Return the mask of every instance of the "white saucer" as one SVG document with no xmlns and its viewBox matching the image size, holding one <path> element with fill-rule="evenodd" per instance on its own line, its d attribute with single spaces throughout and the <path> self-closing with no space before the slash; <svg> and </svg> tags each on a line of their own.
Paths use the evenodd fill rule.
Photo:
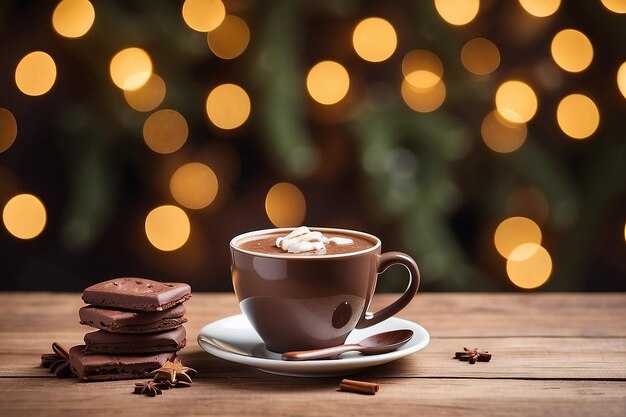
<svg viewBox="0 0 626 417">
<path fill-rule="evenodd" d="M 374 366 L 394 361 L 424 348 L 429 342 L 430 337 L 427 331 L 421 326 L 413 322 L 393 317 L 371 327 L 359 330 L 353 330 L 348 337 L 346 343 L 355 343 L 371 335 L 388 331 L 400 329 L 408 329 L 413 330 L 414 336 L 409 342 L 397 350 L 384 354 L 365 356 L 355 352 L 348 352 L 335 359 L 303 361 L 283 361 L 280 354 L 267 350 L 261 339 L 244 315 L 231 316 L 211 323 L 201 329 L 197 339 L 200 346 L 207 352 L 217 357 L 233 362 L 255 367 L 264 372 L 282 375 L 304 377 L 337 376 L 355 373 Z"/>
</svg>

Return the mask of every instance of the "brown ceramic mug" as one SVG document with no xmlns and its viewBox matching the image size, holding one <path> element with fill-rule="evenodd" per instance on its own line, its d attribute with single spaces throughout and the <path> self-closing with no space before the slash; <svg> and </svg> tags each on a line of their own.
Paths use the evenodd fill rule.
<svg viewBox="0 0 626 417">
<path fill-rule="evenodd" d="M 366 233 L 342 229 L 320 228 L 310 228 L 314 231 L 359 237 L 371 242 L 371 247 L 353 252 L 338 254 L 309 254 L 265 253 L 242 249 L 239 245 L 266 235 L 287 235 L 293 228 L 251 231 L 233 238 L 230 243 L 232 281 L 242 310 L 269 350 L 280 352 L 321 348 L 343 344 L 351 330 L 366 328 L 393 316 L 406 306 L 416 294 L 420 281 L 419 269 L 412 257 L 400 252 L 388 252 L 381 254 L 381 241 L 376 237 Z M 374 313 L 366 313 L 375 290 L 378 276 L 393 264 L 401 264 L 409 270 L 409 283 L 405 292 L 390 305 Z"/>
</svg>

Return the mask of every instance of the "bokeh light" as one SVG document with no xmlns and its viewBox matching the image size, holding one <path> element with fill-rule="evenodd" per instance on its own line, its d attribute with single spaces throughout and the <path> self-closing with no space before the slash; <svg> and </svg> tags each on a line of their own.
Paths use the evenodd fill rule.
<svg viewBox="0 0 626 417">
<path fill-rule="evenodd" d="M 16 194 L 33 193 L 42 205 L 45 219 L 35 249 L 44 249 L 55 242 L 70 249 L 64 261 L 79 260 L 116 237 L 103 221 L 126 213 L 122 223 L 143 204 L 134 220 L 139 228 L 125 246 L 155 254 L 141 227 L 151 209 L 168 203 L 179 208 L 193 224 L 194 232 L 182 246 L 197 253 L 196 235 L 204 235 L 195 221 L 269 222 L 292 226 L 323 217 L 314 206 L 320 187 L 335 197 L 360 184 L 353 197 L 361 199 L 381 188 L 380 211 L 402 222 L 398 242 L 432 222 L 427 215 L 466 214 L 473 227 L 458 229 L 456 222 L 443 222 L 440 232 L 454 237 L 428 249 L 443 289 L 463 290 L 465 280 L 448 280 L 450 259 L 459 245 L 472 256 L 465 244 L 474 232 L 487 234 L 487 245 L 498 245 L 496 226 L 506 218 L 514 226 L 501 224 L 505 249 L 488 248 L 482 261 L 466 256 L 462 271 L 491 273 L 501 254 L 515 263 L 532 258 L 542 245 L 555 264 L 550 290 L 616 289 L 615 276 L 624 268 L 610 257 L 616 253 L 613 244 L 626 242 L 625 216 L 614 209 L 596 217 L 578 180 L 593 177 L 593 157 L 616 153 L 621 143 L 620 116 L 626 101 L 626 57 L 618 53 L 626 0 L 609 0 L 581 5 L 558 0 L 520 0 L 505 4 L 492 0 L 433 0 L 419 5 L 357 2 L 350 7 L 304 4 L 287 20 L 287 9 L 243 0 L 180 0 L 169 7 L 86 0 L 57 0 L 39 8 L 22 7 L 21 2 L 9 2 L 5 12 L 8 80 L 0 108 L 0 211 Z M 596 247 L 582 262 L 607 272 L 603 278 L 568 276 L 586 269 L 556 267 L 573 253 L 583 253 L 584 239 L 559 248 L 557 240 L 584 223 L 597 232 Z M 595 184 L 611 203 L 618 197 L 618 171 L 597 172 Z M 98 169 L 123 141 L 129 146 L 121 168 L 103 177 Z M 142 190 L 134 201 L 125 189 L 110 187 L 133 160 L 131 185 Z M 418 210 L 424 190 L 419 178 L 432 179 L 434 208 L 428 213 Z M 331 221 L 352 221 L 354 228 L 372 221 L 371 212 L 352 219 L 350 206 L 342 208 Z M 8 257 L 25 245 L 2 225 Z M 477 168 L 466 179 L 448 178 L 435 162 L 439 157 L 461 178 L 467 167 Z M 256 207 L 256 217 L 230 210 L 235 200 Z M 471 210 L 468 192 L 485 196 L 483 210 Z M 222 227 L 209 238 L 207 248 L 230 232 Z M 91 136 L 96 148 L 83 149 L 74 145 Z M 13 186 L 7 190 L 4 174 L 10 170 Z M 228 268 L 209 259 L 210 268 Z M 224 146 L 226 158 L 211 147 Z M 76 175 L 49 176 L 57 171 Z"/>
<path fill-rule="evenodd" d="M 10 199 L 6 204 L 3 211 L 3 221 L 6 228 L 13 236 L 22 239 L 31 239 L 39 235 L 44 229 L 46 222 L 46 211 L 42 202 L 35 196 L 31 194 L 19 194 Z"/>
<path fill-rule="evenodd" d="M 237 85 L 233 84 L 222 84 L 213 89 L 208 95 L 206 103 L 206 110 L 208 117 L 213 124 L 219 128 L 227 130 L 234 129 L 242 125 L 248 119 L 251 109 L 251 104 L 249 96 L 244 89 Z"/>
<path fill-rule="evenodd" d="M 366 61 L 375 62 L 380 62 L 389 58 L 395 51 L 397 44 L 397 36 L 394 28 L 387 20 L 377 17 L 370 17 L 358 23 L 353 32 L 352 40 L 354 49 L 358 55 Z"/>
<path fill-rule="evenodd" d="M 63 0 L 55 7 L 52 17 L 52 25 L 56 32 L 65 37 L 72 38 L 77 38 L 82 36 L 87 33 L 93 24 L 95 17 L 95 11 L 93 5 L 87 0 Z"/>
<path fill-rule="evenodd" d="M 531 243 L 539 245 L 541 243 L 542 235 L 540 228 L 535 222 L 528 218 L 515 216 L 508 218 L 501 222 L 496 229 L 494 236 L 494 243 L 497 250 L 504 258 L 508 258 L 515 248 L 526 243 Z"/>
<path fill-rule="evenodd" d="M 424 89 L 433 87 L 439 83 L 443 76 L 443 65 L 439 57 L 433 53 L 427 50 L 414 50 L 407 53 L 403 59 L 402 64 L 402 70 L 405 80 L 414 87 Z"/>
<path fill-rule="evenodd" d="M 303 193 L 293 184 L 283 182 L 275 184 L 268 192 L 265 201 L 265 209 L 268 217 L 273 224 L 278 227 L 289 227 L 302 225 L 306 212 L 306 202 Z"/>
<path fill-rule="evenodd" d="M 312 67 L 307 76 L 306 83 L 307 89 L 312 98 L 316 101 L 322 104 L 329 105 L 336 103 L 343 99 L 349 90 L 350 80 L 348 73 L 342 65 L 333 61 L 322 61 Z"/>
<path fill-rule="evenodd" d="M 212 52 L 217 56 L 223 59 L 232 59 L 237 57 L 243 53 L 247 47 L 250 39 L 250 32 L 248 26 L 244 20 L 236 16 L 231 15 L 227 15 L 219 26 L 207 34 L 207 42 Z"/>
<path fill-rule="evenodd" d="M 500 115 L 507 120 L 516 123 L 525 123 L 533 118 L 537 110 L 537 98 L 532 88 L 527 84 L 521 81 L 515 80 L 507 81 L 501 84 L 496 93 L 495 100 L 496 108 Z"/>
<path fill-rule="evenodd" d="M 623 14 L 626 13 L 626 0 L 601 0 L 602 4 L 609 10 L 615 13 Z"/>
<path fill-rule="evenodd" d="M 25 94 L 31 96 L 39 96 L 44 94 L 51 89 L 56 79 L 57 72 L 55 63 L 52 57 L 46 53 L 41 51 L 36 51 L 28 54 L 20 60 L 15 71 L 15 79 L 17 87 Z"/>
<path fill-rule="evenodd" d="M 549 16 L 553 14 L 557 11 L 560 6 L 561 0 L 519 0 L 519 2 L 524 9 L 530 14 L 537 17 L 545 17 Z"/>
<path fill-rule="evenodd" d="M 161 104 L 166 94 L 166 86 L 164 80 L 158 75 L 153 73 L 145 84 L 136 90 L 124 90 L 124 95 L 127 102 L 132 108 L 138 111 L 145 112 L 153 110 Z"/>
<path fill-rule="evenodd" d="M 593 57 L 593 47 L 590 41 L 582 32 L 572 29 L 566 29 L 557 33 L 554 37 L 551 44 L 551 53 L 554 60 L 559 67 L 569 72 L 578 72 L 582 71 L 588 67 L 592 61 Z"/>
<path fill-rule="evenodd" d="M 187 163 L 176 170 L 170 181 L 170 191 L 177 202 L 183 206 L 192 209 L 202 209 L 212 203 L 216 196 L 218 191 L 218 180 L 213 170 L 205 164 L 199 163 Z"/>
<path fill-rule="evenodd" d="M 184 117 L 176 111 L 171 109 L 164 109 L 151 114 L 146 120 L 143 127 L 143 133 L 144 141 L 151 150 L 161 154 L 167 154 L 175 152 L 183 146 L 187 139 L 188 135 L 188 126 Z"/>
<path fill-rule="evenodd" d="M 500 53 L 496 45 L 487 39 L 483 38 L 474 38 L 467 42 L 463 47 L 461 53 L 461 61 L 465 68 L 470 72 L 476 75 L 486 75 L 496 70 L 500 64 Z"/>
<path fill-rule="evenodd" d="M 620 91 L 624 97 L 625 99 L 626 97 L 626 62 L 624 62 L 619 68 L 617 74 L 617 84 Z"/>
<path fill-rule="evenodd" d="M 511 252 L 506 264 L 507 275 L 513 284 L 521 288 L 528 289 L 534 289 L 546 283 L 550 276 L 552 271 L 552 260 L 547 250 L 538 244 L 534 243 L 525 243 L 517 247 Z"/>
<path fill-rule="evenodd" d="M 600 116 L 598 109 L 594 102 L 587 96 L 580 94 L 571 94 L 562 99 L 557 108 L 557 121 L 559 126 L 564 133 L 574 139 L 583 139 L 587 138 L 593 134 L 599 126 Z"/>
<path fill-rule="evenodd" d="M 453 25 L 464 25 L 472 21 L 476 16 L 479 10 L 480 4 L 479 0 L 435 0 L 435 7 L 440 16 L 447 22 Z"/>
<path fill-rule="evenodd" d="M 145 222 L 145 232 L 148 239 L 153 246 L 162 251 L 173 251 L 183 246 L 189 238 L 190 232 L 190 223 L 186 214 L 181 208 L 171 205 L 165 205 L 153 209 L 147 216 Z"/>
<path fill-rule="evenodd" d="M 481 124 L 481 135 L 484 142 L 489 148 L 496 152 L 503 153 L 510 153 L 520 148 L 526 140 L 527 132 L 527 126 L 523 123 L 517 123 L 511 122 L 501 117 L 497 111 L 493 111 L 486 115 Z"/>
<path fill-rule="evenodd" d="M 12 145 L 16 138 L 17 134 L 17 123 L 15 118 L 11 111 L 5 108 L 0 108 L 0 153 L 4 152 Z"/>
<path fill-rule="evenodd" d="M 152 62 L 150 57 L 147 52 L 140 48 L 135 47 L 131 47 L 118 52 L 112 59 L 110 65 L 110 74 L 113 81 L 118 87 L 124 90 L 134 90 L 138 89 L 148 82 L 152 74 Z"/>
<path fill-rule="evenodd" d="M 185 22 L 191 29 L 201 32 L 208 32 L 215 29 L 221 24 L 225 17 L 226 13 L 225 6 L 221 0 L 185 0 L 182 9 L 182 15 Z"/>
<path fill-rule="evenodd" d="M 439 108 L 444 102 L 446 95 L 446 89 L 443 81 L 438 82 L 434 87 L 422 89 L 423 88 L 417 88 L 412 85 L 405 79 L 402 83 L 401 88 L 401 95 L 406 104 L 413 110 L 417 112 L 424 113 L 431 112 Z"/>
</svg>

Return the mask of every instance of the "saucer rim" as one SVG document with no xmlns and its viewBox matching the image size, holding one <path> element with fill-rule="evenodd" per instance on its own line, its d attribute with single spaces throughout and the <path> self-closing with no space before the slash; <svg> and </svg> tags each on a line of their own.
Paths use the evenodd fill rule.
<svg viewBox="0 0 626 417">
<path fill-rule="evenodd" d="M 265 358 L 257 356 L 240 354 L 221 349 L 201 339 L 206 335 L 205 329 L 211 326 L 216 326 L 221 322 L 229 320 L 242 319 L 250 325 L 250 330 L 255 331 L 244 314 L 237 314 L 216 320 L 207 324 L 200 329 L 197 338 L 198 345 L 206 352 L 221 359 L 258 368 L 262 370 L 282 368 L 283 372 L 293 369 L 301 368 L 315 368 L 319 371 L 327 367 L 329 372 L 339 367 L 347 371 L 353 369 L 368 368 L 396 360 L 425 348 L 430 343 L 430 335 L 424 327 L 412 321 L 393 316 L 376 325 L 380 325 L 391 320 L 398 322 L 413 330 L 420 339 L 415 345 L 408 344 L 394 351 L 375 355 L 349 357 L 345 358 L 297 361 L 287 361 L 280 359 Z"/>
</svg>

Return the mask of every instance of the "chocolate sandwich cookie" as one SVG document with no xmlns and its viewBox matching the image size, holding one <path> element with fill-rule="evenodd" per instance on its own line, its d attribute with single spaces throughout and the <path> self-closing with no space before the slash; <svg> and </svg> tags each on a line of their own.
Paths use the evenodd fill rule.
<svg viewBox="0 0 626 417">
<path fill-rule="evenodd" d="M 111 309 L 91 306 L 87 306 L 80 308 L 79 313 L 80 323 L 86 325 L 111 332 L 120 333 L 147 333 L 163 331 L 175 328 L 185 323 L 187 319 L 183 317 L 186 312 L 185 306 L 181 304 L 167 310 L 151 312 L 143 312 Z"/>
<path fill-rule="evenodd" d="M 130 278 L 119 278 L 106 281 L 93 285 L 84 290 L 82 297 L 84 302 L 95 306 L 144 311 L 162 311 L 184 302 L 191 298 L 191 289 L 189 285 L 184 283 L 165 282 L 165 283 L 142 278 Z"/>
<path fill-rule="evenodd" d="M 112 354 L 150 353 L 161 352 L 173 352 L 182 349 L 186 344 L 186 332 L 183 326 L 163 332 L 147 334 L 130 334 L 112 333 L 101 330 L 86 334 L 84 338 L 87 354 L 95 353 Z"/>
<path fill-rule="evenodd" d="M 85 345 L 71 347 L 69 353 L 70 361 L 70 365 L 75 375 L 83 380 L 90 381 L 116 380 L 142 378 L 150 377 L 150 372 L 161 367 L 167 360 L 174 361 L 176 354 L 175 352 L 161 353 L 142 355 L 117 355 L 89 354 L 85 354 Z"/>
</svg>

